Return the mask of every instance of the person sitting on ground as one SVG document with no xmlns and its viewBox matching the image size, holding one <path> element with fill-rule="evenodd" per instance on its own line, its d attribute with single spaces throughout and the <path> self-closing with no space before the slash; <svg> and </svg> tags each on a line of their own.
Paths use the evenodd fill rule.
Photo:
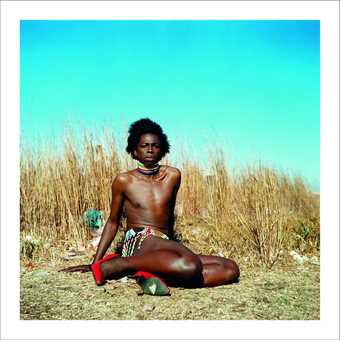
<svg viewBox="0 0 340 340">
<path fill-rule="evenodd" d="M 160 165 L 159 161 L 169 152 L 170 146 L 167 137 L 160 126 L 148 118 L 144 118 L 132 123 L 130 127 L 126 150 L 138 163 L 138 167 L 133 170 L 118 174 L 115 178 L 112 185 L 112 194 L 111 211 L 105 226 L 92 264 L 72 267 L 63 270 L 67 272 L 85 271 L 93 271 L 97 284 L 102 284 L 106 280 L 117 279 L 134 274 L 139 271 L 149 272 L 161 278 L 170 286 L 194 288 L 203 287 L 211 287 L 238 282 L 240 272 L 238 266 L 233 260 L 218 256 L 208 256 L 196 254 L 182 244 L 174 240 L 174 212 L 177 193 L 180 187 L 181 179 L 181 173 L 177 168 L 165 165 Z M 123 210 L 127 220 L 127 227 L 121 256 L 112 256 L 104 258 L 105 254 L 115 237 L 119 226 Z"/>
</svg>

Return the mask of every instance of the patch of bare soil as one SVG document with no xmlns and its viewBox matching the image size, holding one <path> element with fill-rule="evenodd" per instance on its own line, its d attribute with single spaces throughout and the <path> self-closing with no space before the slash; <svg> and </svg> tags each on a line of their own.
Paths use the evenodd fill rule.
<svg viewBox="0 0 340 340">
<path fill-rule="evenodd" d="M 100 287 L 96 286 L 91 273 L 70 273 L 58 272 L 58 268 L 50 266 L 43 266 L 33 269 L 22 267 L 21 276 L 20 308 L 21 319 L 32 320 L 91 320 L 194 320 L 249 320 L 253 319 L 280 320 L 316 320 L 320 318 L 320 283 L 318 266 L 310 265 L 306 266 L 294 266 L 272 270 L 241 268 L 241 283 L 213 288 L 191 289 L 171 288 L 171 296 L 159 297 L 143 295 L 138 295 L 140 288 L 133 279 L 124 279 L 116 281 L 111 281 Z"/>
</svg>

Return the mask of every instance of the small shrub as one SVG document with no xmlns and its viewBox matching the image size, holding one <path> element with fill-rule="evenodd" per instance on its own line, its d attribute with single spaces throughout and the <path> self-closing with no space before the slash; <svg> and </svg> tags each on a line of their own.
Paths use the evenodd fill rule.
<svg viewBox="0 0 340 340">
<path fill-rule="evenodd" d="M 26 235 L 21 241 L 21 254 L 26 258 L 30 260 L 31 260 L 35 257 L 34 256 L 38 254 L 40 250 L 42 250 L 44 244 L 42 239 L 37 238 L 30 235 Z"/>
</svg>

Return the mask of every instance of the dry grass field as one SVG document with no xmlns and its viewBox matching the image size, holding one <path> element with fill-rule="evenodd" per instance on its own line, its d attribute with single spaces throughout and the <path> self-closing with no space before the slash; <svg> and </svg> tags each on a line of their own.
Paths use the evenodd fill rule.
<svg viewBox="0 0 340 340">
<path fill-rule="evenodd" d="M 89 247 L 90 234 L 81 217 L 87 209 L 99 209 L 108 217 L 110 202 L 110 186 L 117 173 L 133 167 L 133 162 L 125 155 L 117 150 L 113 135 L 105 134 L 101 140 L 95 139 L 89 134 L 85 134 L 82 143 L 77 143 L 70 134 L 66 137 L 63 152 L 57 154 L 52 149 L 44 152 L 22 148 L 20 164 L 21 171 L 20 182 L 21 294 L 21 318 L 26 319 L 218 319 L 319 319 L 319 268 L 317 262 L 319 255 L 320 223 L 319 197 L 309 189 L 301 178 L 292 178 L 273 169 L 257 164 L 238 171 L 237 175 L 230 175 L 223 152 L 218 152 L 208 165 L 212 173 L 206 176 L 203 168 L 187 155 L 179 167 L 182 172 L 182 183 L 176 208 L 176 231 L 182 242 L 198 253 L 221 255 L 235 259 L 241 266 L 241 282 L 237 285 L 200 290 L 188 290 L 174 289 L 171 298 L 160 298 L 137 295 L 138 286 L 133 282 L 112 282 L 103 287 L 96 287 L 90 274 L 67 274 L 57 272 L 60 268 L 74 264 L 90 262 L 94 252 Z M 123 219 L 121 226 L 114 245 L 123 233 L 125 223 Z M 182 306 L 169 312 L 169 303 Z M 299 255 L 308 260 L 299 265 Z M 122 305 L 130 307 L 123 311 Z"/>
</svg>

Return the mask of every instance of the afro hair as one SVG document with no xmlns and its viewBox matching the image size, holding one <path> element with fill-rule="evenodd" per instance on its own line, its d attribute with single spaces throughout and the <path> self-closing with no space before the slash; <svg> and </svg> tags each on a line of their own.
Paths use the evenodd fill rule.
<svg viewBox="0 0 340 340">
<path fill-rule="evenodd" d="M 143 118 L 131 124 L 129 128 L 129 135 L 127 140 L 127 144 L 126 151 L 134 158 L 135 158 L 133 153 L 137 148 L 140 138 L 143 134 L 150 133 L 158 136 L 160 140 L 161 157 L 168 153 L 170 149 L 170 145 L 166 134 L 164 134 L 162 129 L 159 125 L 148 118 Z"/>
</svg>

